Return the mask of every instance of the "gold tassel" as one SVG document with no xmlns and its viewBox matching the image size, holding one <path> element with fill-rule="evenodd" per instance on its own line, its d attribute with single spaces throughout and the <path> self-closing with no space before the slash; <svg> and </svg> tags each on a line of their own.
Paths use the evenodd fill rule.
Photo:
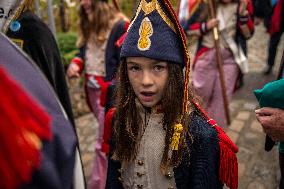
<svg viewBox="0 0 284 189">
<path fill-rule="evenodd" d="M 178 123 L 179 124 L 175 124 L 174 129 L 174 133 L 172 138 L 171 139 L 171 149 L 174 150 L 178 150 L 179 144 L 180 136 L 183 130 L 183 128 L 182 124 Z"/>
</svg>

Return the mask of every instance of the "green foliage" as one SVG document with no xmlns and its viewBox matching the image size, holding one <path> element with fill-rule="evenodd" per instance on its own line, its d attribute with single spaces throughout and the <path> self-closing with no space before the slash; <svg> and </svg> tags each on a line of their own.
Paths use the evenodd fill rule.
<svg viewBox="0 0 284 189">
<path fill-rule="evenodd" d="M 127 17 L 131 19 L 133 14 L 133 7 L 136 6 L 138 6 L 134 4 L 135 0 L 120 0 L 119 5 L 122 11 Z"/>
<path fill-rule="evenodd" d="M 73 32 L 68 32 L 70 33 L 58 33 L 57 36 L 57 40 L 60 51 L 63 61 L 63 62 L 65 65 L 70 63 L 72 58 L 74 58 L 75 54 L 78 53 L 78 49 L 76 47 L 77 34 Z"/>
<path fill-rule="evenodd" d="M 136 12 L 136 9 L 139 4 L 140 0 L 119 0 L 119 5 L 123 13 L 131 19 L 134 13 L 135 10 Z M 170 0 L 170 2 L 171 2 L 174 9 L 175 11 L 176 9 L 176 5 L 177 7 L 178 0 Z"/>
<path fill-rule="evenodd" d="M 76 32 L 78 27 L 78 14 L 79 0 L 63 0 L 65 5 L 65 20 L 68 31 Z M 141 0 L 117 0 L 122 12 L 131 19 L 140 1 Z M 55 20 L 56 28 L 58 32 L 61 30 L 60 24 L 62 23 L 60 22 L 59 5 L 61 0 L 52 0 L 53 6 L 53 12 Z M 41 16 L 42 19 L 47 23 L 48 18 L 47 13 L 47 5 L 46 0 L 39 0 L 40 2 L 40 9 L 39 9 Z M 177 5 L 179 0 L 170 0 L 175 11 L 177 9 Z M 115 0 L 108 0 L 110 3 Z"/>
<path fill-rule="evenodd" d="M 67 26 L 70 32 L 66 33 L 58 33 L 56 34 L 59 47 L 63 62 L 67 66 L 78 51 L 75 45 L 77 38 L 77 34 L 76 34 L 78 26 L 77 27 L 78 19 L 78 11 L 79 1 L 75 0 L 69 0 L 68 4 L 65 0 L 65 17 Z M 120 8 L 121 8 L 122 12 L 126 15 L 131 19 L 140 1 L 141 0 L 118 0 Z M 58 31 L 60 30 L 59 12 L 58 7 L 60 0 L 53 0 L 53 10 L 56 23 L 57 32 Z M 47 7 L 46 0 L 40 0 L 40 10 L 42 19 L 46 21 L 47 23 L 47 11 L 46 13 Z M 170 0 L 175 10 L 178 3 L 178 0 Z M 113 0 L 109 0 L 110 2 Z"/>
</svg>

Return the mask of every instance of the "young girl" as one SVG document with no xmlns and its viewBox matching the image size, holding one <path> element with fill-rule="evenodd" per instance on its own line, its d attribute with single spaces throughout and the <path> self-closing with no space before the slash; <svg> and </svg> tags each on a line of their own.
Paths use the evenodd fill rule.
<svg viewBox="0 0 284 189">
<path fill-rule="evenodd" d="M 80 53 L 72 61 L 67 71 L 68 77 L 79 76 L 85 67 L 85 77 L 87 102 L 98 121 L 98 132 L 95 145 L 95 158 L 93 167 L 93 171 L 90 183 L 90 188 L 103 189 L 105 188 L 107 165 L 107 160 L 105 154 L 101 151 L 101 147 L 104 124 L 104 117 L 105 113 L 104 106 L 107 88 L 115 76 L 119 61 L 120 48 L 114 45 L 125 31 L 126 25 L 125 17 L 114 9 L 108 4 L 102 1 L 88 0 L 80 0 L 79 34 L 77 44 L 80 49 Z"/>
<path fill-rule="evenodd" d="M 193 100 L 193 96 L 188 88 L 189 70 L 189 59 L 184 34 L 169 1 L 165 0 L 153 0 L 149 2 L 142 0 L 132 21 L 122 47 L 121 54 L 122 62 L 119 68 L 116 102 L 116 108 L 113 119 L 114 127 L 113 135 L 111 139 L 107 184 L 106 188 L 110 189 L 131 188 L 145 189 L 176 188 L 181 189 L 185 188 L 220 189 L 225 182 L 232 189 L 237 189 L 237 160 L 235 155 L 237 148 L 221 130 L 213 120 L 209 119 Z M 186 69 L 184 76 L 183 71 L 184 65 Z M 106 117 L 109 118 L 109 112 Z"/>
<path fill-rule="evenodd" d="M 247 61 L 245 56 L 246 48 L 245 49 L 246 44 L 245 40 L 251 37 L 254 29 L 252 15 L 252 5 L 250 0 L 242 0 L 238 1 L 232 0 L 220 0 L 217 4 L 217 9 L 216 18 L 208 19 L 208 16 L 204 16 L 204 12 L 209 12 L 209 9 L 204 9 L 202 14 L 204 19 L 197 23 L 191 24 L 189 34 L 194 34 L 199 36 L 199 46 L 196 54 L 194 67 L 193 68 L 193 86 L 197 94 L 202 98 L 204 105 L 210 116 L 218 122 L 221 126 L 225 127 L 226 125 L 222 94 L 216 57 L 216 51 L 214 47 L 214 40 L 212 30 L 212 28 L 218 26 L 220 33 L 219 37 L 221 53 L 223 64 L 224 78 L 226 86 L 226 94 L 229 101 L 232 97 L 233 93 L 236 88 L 236 84 L 241 73 L 246 73 L 248 69 Z"/>
</svg>

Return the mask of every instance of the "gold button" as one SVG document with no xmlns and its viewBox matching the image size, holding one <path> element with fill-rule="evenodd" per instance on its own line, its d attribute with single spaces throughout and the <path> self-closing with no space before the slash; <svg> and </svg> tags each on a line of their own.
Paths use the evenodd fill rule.
<svg viewBox="0 0 284 189">
<path fill-rule="evenodd" d="M 169 179 L 173 178 L 173 174 L 170 172 L 169 172 L 164 176 L 167 176 L 165 177 Z"/>
<path fill-rule="evenodd" d="M 118 169 L 118 172 L 121 173 L 122 173 L 122 169 Z"/>
<path fill-rule="evenodd" d="M 138 160 L 138 165 L 142 166 L 143 164 L 144 166 L 144 162 L 142 160 Z"/>
<path fill-rule="evenodd" d="M 141 177 L 145 174 L 143 173 L 137 172 L 137 176 L 140 177 Z"/>
<path fill-rule="evenodd" d="M 137 185 L 137 188 L 139 189 L 143 189 L 143 185 Z"/>
</svg>

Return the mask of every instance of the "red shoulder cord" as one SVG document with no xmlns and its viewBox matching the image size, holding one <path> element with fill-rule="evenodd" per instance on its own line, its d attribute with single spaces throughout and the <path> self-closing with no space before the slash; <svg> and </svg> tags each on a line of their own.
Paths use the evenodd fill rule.
<svg viewBox="0 0 284 189">
<path fill-rule="evenodd" d="M 31 182 L 33 170 L 40 168 L 41 152 L 42 140 L 50 140 L 52 136 L 50 126 L 50 122 L 51 120 L 49 116 L 36 101 L 29 96 L 24 89 L 9 76 L 4 69 L 0 67 L 0 113 L 1 111 L 0 120 L 0 147 L 1 151 L 0 156 L 0 171 L 1 175 L 0 180 L 0 188 L 13 189 L 20 187 L 22 184 Z"/>
</svg>

